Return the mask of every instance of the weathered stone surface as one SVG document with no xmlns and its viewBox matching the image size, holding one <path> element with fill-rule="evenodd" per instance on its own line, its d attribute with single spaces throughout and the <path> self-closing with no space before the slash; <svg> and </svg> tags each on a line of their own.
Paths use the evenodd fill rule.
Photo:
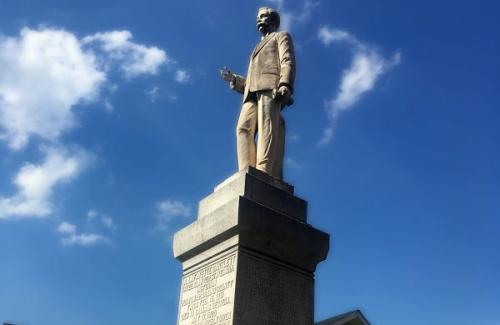
<svg viewBox="0 0 500 325">
<path fill-rule="evenodd" d="M 269 258 L 254 251 L 248 250 L 240 246 L 236 246 L 231 249 L 223 252 L 195 266 L 185 270 L 182 282 L 179 304 L 178 325 L 198 325 L 215 324 L 219 325 L 242 324 L 263 325 L 261 324 L 312 325 L 314 314 L 314 280 L 313 273 L 305 271 Z"/>
<path fill-rule="evenodd" d="M 266 255 L 307 270 L 313 272 L 317 264 L 326 258 L 328 250 L 329 235 L 314 228 L 309 225 L 295 220 L 241 196 L 227 203 L 206 216 L 189 225 L 175 234 L 173 248 L 175 257 L 181 261 L 185 261 L 236 235 L 238 244 L 262 252 Z"/>
<path fill-rule="evenodd" d="M 214 193 L 199 202 L 198 218 L 202 218 L 236 197 L 242 196 L 285 215 L 306 223 L 307 209 L 307 202 L 293 195 L 293 187 L 253 168 L 249 167 L 244 171 L 237 173 L 220 185 L 216 187 Z"/>
<path fill-rule="evenodd" d="M 314 278 L 312 273 L 303 271 L 268 258 L 252 251 L 241 249 L 239 254 L 237 278 L 237 294 L 235 298 L 234 324 L 281 324 L 294 325 L 313 324 L 314 312 Z"/>
<path fill-rule="evenodd" d="M 215 187 L 214 192 L 224 187 L 235 179 L 241 177 L 241 174 L 248 174 L 260 180 L 276 187 L 293 195 L 294 193 L 294 187 L 290 184 L 287 183 L 280 179 L 275 178 L 267 174 L 252 167 L 246 167 L 246 168 L 234 174 Z"/>
<path fill-rule="evenodd" d="M 286 187 L 278 188 L 272 181 L 268 183 L 251 170 L 235 174 L 216 188 L 215 192 L 200 203 L 200 214 L 197 220 L 175 234 L 173 246 L 174 256 L 183 264 L 183 276 L 179 307 L 178 325 L 203 325 L 207 324 L 228 325 L 261 325 L 265 324 L 282 325 L 312 325 L 314 309 L 314 272 L 318 263 L 326 258 L 329 247 L 329 235 L 306 224 L 306 203 L 292 194 Z"/>
</svg>

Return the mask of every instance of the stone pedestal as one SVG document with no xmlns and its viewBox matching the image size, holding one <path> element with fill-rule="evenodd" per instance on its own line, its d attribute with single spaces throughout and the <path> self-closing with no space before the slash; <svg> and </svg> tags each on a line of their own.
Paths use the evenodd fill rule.
<svg viewBox="0 0 500 325">
<path fill-rule="evenodd" d="M 232 176 L 216 187 L 214 192 L 200 202 L 197 220 L 175 234 L 173 248 L 175 257 L 182 263 L 183 273 L 179 305 L 178 325 L 312 325 L 314 321 L 314 272 L 317 264 L 326 258 L 329 247 L 329 235 L 314 228 L 307 224 L 307 202 L 293 195 L 293 187 L 254 169 L 250 168 Z"/>
</svg>

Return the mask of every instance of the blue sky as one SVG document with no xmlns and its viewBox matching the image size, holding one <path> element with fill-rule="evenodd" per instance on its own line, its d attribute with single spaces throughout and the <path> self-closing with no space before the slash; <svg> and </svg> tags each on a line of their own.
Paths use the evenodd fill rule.
<svg viewBox="0 0 500 325">
<path fill-rule="evenodd" d="M 425 324 L 500 325 L 500 97 L 499 5 L 494 1 L 428 1 L 364 0 L 306 1 L 59 1 L 0 0 L 0 320 L 28 324 L 175 324 L 181 269 L 171 252 L 172 234 L 195 219 L 197 202 L 236 170 L 234 129 L 242 98 L 229 90 L 217 73 L 225 65 L 244 75 L 249 55 L 259 38 L 253 23 L 258 6 L 269 4 L 281 9 L 284 26 L 294 37 L 298 66 L 294 107 L 286 109 L 287 132 L 285 179 L 295 185 L 297 194 L 309 201 L 309 223 L 333 235 L 329 259 L 319 266 L 316 278 L 316 320 L 360 307 L 373 325 Z"/>
</svg>

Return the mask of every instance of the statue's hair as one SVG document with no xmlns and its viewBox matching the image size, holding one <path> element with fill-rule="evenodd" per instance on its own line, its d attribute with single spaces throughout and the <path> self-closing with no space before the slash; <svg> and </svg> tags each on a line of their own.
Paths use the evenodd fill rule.
<svg viewBox="0 0 500 325">
<path fill-rule="evenodd" d="M 264 10 L 268 11 L 270 15 L 271 21 L 275 24 L 276 28 L 279 28 L 280 24 L 280 16 L 277 10 L 273 8 L 269 7 L 260 7 L 258 10 L 258 12 Z"/>
</svg>

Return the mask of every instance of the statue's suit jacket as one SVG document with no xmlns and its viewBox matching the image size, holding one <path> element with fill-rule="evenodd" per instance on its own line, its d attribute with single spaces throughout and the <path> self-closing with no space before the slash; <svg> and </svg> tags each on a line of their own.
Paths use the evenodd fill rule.
<svg viewBox="0 0 500 325">
<path fill-rule="evenodd" d="M 250 93 L 265 90 L 272 90 L 284 85 L 288 86 L 293 93 L 293 88 L 295 76 L 295 58 L 292 40 L 290 35 L 285 32 L 274 32 L 267 35 L 255 48 L 251 55 L 247 76 L 246 78 L 238 76 L 233 84 L 233 88 L 238 91 L 244 93 L 243 100 L 245 102 L 251 98 Z"/>
</svg>

